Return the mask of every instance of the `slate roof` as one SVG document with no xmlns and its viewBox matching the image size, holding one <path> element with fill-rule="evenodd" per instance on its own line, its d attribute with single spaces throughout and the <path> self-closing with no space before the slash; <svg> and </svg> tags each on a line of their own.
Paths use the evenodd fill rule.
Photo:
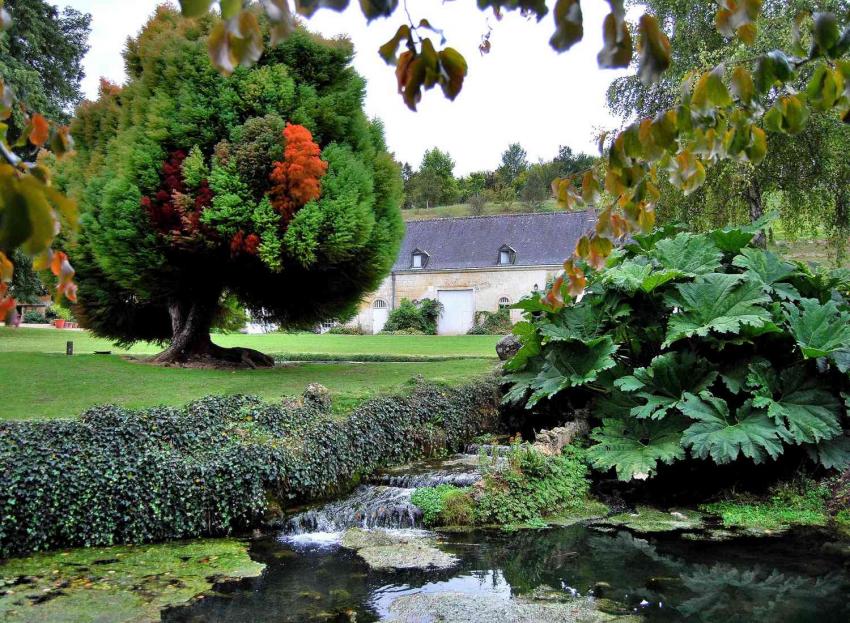
<svg viewBox="0 0 850 623">
<path fill-rule="evenodd" d="M 514 266 L 560 265 L 570 254 L 581 236 L 590 231 L 596 219 L 596 213 L 592 210 L 585 211 L 517 214 L 433 219 L 406 222 L 406 233 L 393 271 L 420 270 L 411 268 L 413 250 L 425 251 L 429 256 L 425 270 L 484 268 L 498 265 L 500 248 L 507 245 L 516 252 Z"/>
</svg>

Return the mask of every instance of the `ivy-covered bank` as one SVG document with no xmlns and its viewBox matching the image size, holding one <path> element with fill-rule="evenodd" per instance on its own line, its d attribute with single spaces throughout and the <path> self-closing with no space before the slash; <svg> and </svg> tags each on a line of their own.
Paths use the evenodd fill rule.
<svg viewBox="0 0 850 623">
<path fill-rule="evenodd" d="M 138 543 L 190 537 L 223 535 L 251 528 L 287 504 L 329 495 L 378 467 L 446 451 L 457 451 L 475 436 L 494 429 L 498 423 L 498 391 L 494 380 L 485 380 L 458 388 L 419 383 L 409 393 L 370 399 L 343 418 L 333 414 L 323 393 L 307 393 L 304 400 L 270 404 L 247 396 L 207 397 L 180 408 L 129 410 L 113 406 L 96 407 L 83 413 L 77 421 L 7 422 L 0 424 L 0 557 L 65 546 Z"/>
</svg>

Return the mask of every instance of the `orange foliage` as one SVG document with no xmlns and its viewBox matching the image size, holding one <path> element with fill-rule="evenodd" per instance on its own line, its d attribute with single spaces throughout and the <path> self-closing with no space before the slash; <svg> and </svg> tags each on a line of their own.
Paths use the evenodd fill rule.
<svg viewBox="0 0 850 623">
<path fill-rule="evenodd" d="M 289 222 L 296 212 L 308 202 L 319 198 L 321 191 L 320 181 L 327 171 L 327 163 L 320 159 L 320 148 L 314 141 L 309 130 L 303 126 L 288 123 L 283 132 L 285 143 L 284 160 L 276 163 L 270 176 L 271 183 L 270 196 L 272 204 L 281 215 L 284 225 Z"/>
</svg>

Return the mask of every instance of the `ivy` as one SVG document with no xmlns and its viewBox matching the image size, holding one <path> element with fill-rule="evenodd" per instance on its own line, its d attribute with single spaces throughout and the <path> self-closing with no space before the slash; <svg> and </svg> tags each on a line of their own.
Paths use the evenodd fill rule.
<svg viewBox="0 0 850 623">
<path fill-rule="evenodd" d="M 135 411 L 112 406 L 90 408 L 76 420 L 2 422 L 0 426 L 0 558 L 59 547 L 105 545 L 231 534 L 259 524 L 273 501 L 282 506 L 334 493 L 357 475 L 434 452 L 458 450 L 478 434 L 492 430 L 497 421 L 496 394 L 491 381 L 454 389 L 433 385 L 418 385 L 408 394 L 371 399 L 341 419 L 324 406 L 311 402 L 264 403 L 249 396 L 206 397 L 181 408 L 159 407 Z"/>
</svg>

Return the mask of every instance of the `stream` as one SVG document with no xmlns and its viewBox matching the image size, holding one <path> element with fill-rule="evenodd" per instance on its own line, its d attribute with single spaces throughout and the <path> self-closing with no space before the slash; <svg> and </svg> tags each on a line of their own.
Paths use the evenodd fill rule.
<svg viewBox="0 0 850 623">
<path fill-rule="evenodd" d="M 796 531 L 777 537 L 744 537 L 718 542 L 694 539 L 673 533 L 637 535 L 625 530 L 601 530 L 582 525 L 510 533 L 488 530 L 436 535 L 439 549 L 459 559 L 454 569 L 438 571 L 390 571 L 370 569 L 356 553 L 339 545 L 344 530 L 354 527 L 405 535 L 423 535 L 421 512 L 409 502 L 413 488 L 448 483 L 466 487 L 479 479 L 477 454 L 465 454 L 443 461 L 425 461 L 378 474 L 347 497 L 291 517 L 281 534 L 252 542 L 251 557 L 268 565 L 261 577 L 217 584 L 215 592 L 187 605 L 164 612 L 161 620 L 173 623 L 230 622 L 330 622 L 478 623 L 618 620 L 622 621 L 736 623 L 847 623 L 850 619 L 850 557 L 831 548 L 823 534 L 813 531 Z M 528 597 L 540 600 L 578 600 L 618 617 L 578 618 L 564 611 L 546 616 L 519 614 L 510 608 Z M 394 605 L 413 599 L 423 599 L 420 611 L 402 616 Z"/>
</svg>

